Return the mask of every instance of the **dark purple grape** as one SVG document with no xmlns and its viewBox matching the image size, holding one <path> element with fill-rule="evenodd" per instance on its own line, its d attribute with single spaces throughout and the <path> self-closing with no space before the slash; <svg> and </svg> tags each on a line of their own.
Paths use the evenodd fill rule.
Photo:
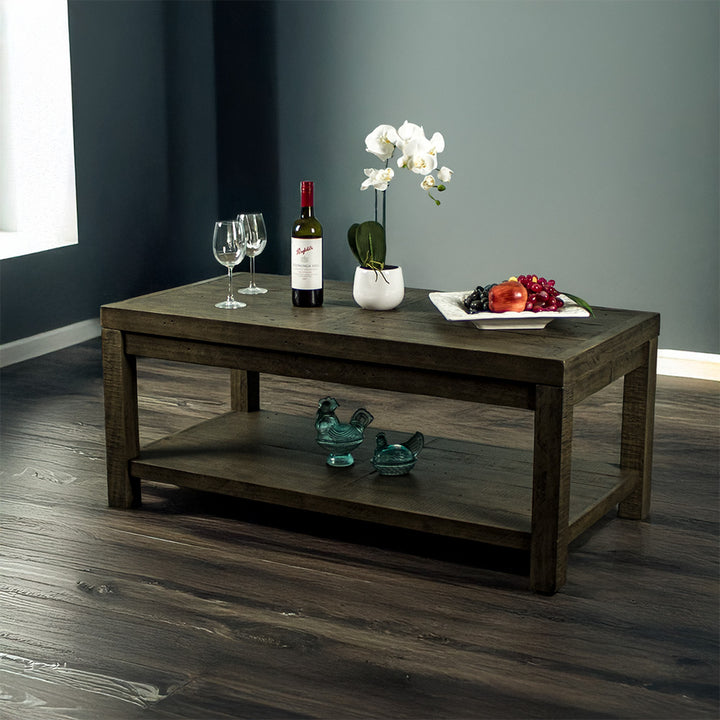
<svg viewBox="0 0 720 720">
<path fill-rule="evenodd" d="M 463 299 L 463 306 L 468 313 L 474 313 L 483 312 L 488 310 L 488 288 L 492 286 L 485 286 L 479 285 Z"/>
</svg>

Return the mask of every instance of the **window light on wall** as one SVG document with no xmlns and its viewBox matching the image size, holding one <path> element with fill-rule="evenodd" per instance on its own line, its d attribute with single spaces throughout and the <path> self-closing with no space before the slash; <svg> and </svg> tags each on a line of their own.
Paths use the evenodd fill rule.
<svg viewBox="0 0 720 720">
<path fill-rule="evenodd" d="M 78 243 L 67 0 L 0 0 L 0 259 L 22 255 Z"/>
</svg>

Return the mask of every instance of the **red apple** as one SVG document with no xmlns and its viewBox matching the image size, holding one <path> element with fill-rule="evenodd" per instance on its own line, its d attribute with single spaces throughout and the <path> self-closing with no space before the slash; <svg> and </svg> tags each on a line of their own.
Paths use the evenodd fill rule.
<svg viewBox="0 0 720 720">
<path fill-rule="evenodd" d="M 525 309 L 527 300 L 527 290 L 519 281 L 507 281 L 495 285 L 489 290 L 488 298 L 489 310 L 492 312 L 520 312 Z"/>
</svg>

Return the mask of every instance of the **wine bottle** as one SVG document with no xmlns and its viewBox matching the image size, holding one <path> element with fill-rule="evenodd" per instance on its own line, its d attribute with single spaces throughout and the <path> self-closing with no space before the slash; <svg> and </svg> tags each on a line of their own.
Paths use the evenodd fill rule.
<svg viewBox="0 0 720 720">
<path fill-rule="evenodd" d="M 323 302 L 322 245 L 322 227 L 314 214 L 314 183 L 304 180 L 301 184 L 301 215 L 293 224 L 291 239 L 291 281 L 293 305 L 299 307 L 320 307 Z"/>
</svg>

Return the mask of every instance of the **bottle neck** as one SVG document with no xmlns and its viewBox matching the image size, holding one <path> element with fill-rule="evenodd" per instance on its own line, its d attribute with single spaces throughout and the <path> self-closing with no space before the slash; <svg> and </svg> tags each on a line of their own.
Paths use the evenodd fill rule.
<svg viewBox="0 0 720 720">
<path fill-rule="evenodd" d="M 303 181 L 301 184 L 301 217 L 305 218 L 314 217 L 314 183 L 310 181 Z"/>
</svg>

